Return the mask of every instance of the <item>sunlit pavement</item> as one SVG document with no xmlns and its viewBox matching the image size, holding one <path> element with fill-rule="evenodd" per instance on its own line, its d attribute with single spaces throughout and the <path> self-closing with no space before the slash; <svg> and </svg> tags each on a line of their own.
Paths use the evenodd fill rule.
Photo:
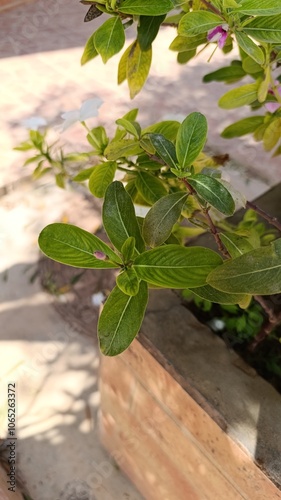
<svg viewBox="0 0 281 500">
<path fill-rule="evenodd" d="M 225 168 L 225 177 L 229 179 L 231 169 L 233 182 L 250 198 L 254 198 L 280 180 L 279 158 L 271 159 L 250 137 L 228 142 L 219 136 L 220 131 L 232 121 L 249 115 L 246 109 L 234 110 L 228 113 L 217 108 L 216 101 L 229 88 L 219 84 L 204 85 L 201 81 L 204 74 L 221 66 L 224 58 L 218 50 L 208 66 L 204 61 L 209 57 L 203 54 L 187 66 L 177 66 L 175 53 L 165 51 L 175 35 L 174 29 L 166 28 L 155 43 L 151 75 L 141 94 L 133 101 L 129 101 L 126 83 L 120 87 L 116 85 L 118 56 L 113 58 L 106 66 L 98 59 L 83 67 L 79 63 L 85 41 L 95 28 L 95 22 L 84 24 L 85 7 L 74 1 L 59 0 L 50 2 L 38 1 L 0 14 L 0 66 L 1 82 L 0 105 L 1 134 L 0 145 L 0 264 L 1 360 L 0 365 L 1 387 L 1 437 L 5 438 L 7 407 L 6 398 L 8 382 L 17 382 L 17 404 L 18 468 L 34 500 L 77 499 L 121 500 L 126 499 L 136 500 L 142 498 L 117 469 L 99 444 L 97 434 L 97 415 L 99 403 L 98 378 L 98 351 L 93 339 L 80 335 L 68 326 L 52 308 L 52 298 L 40 289 L 38 282 L 30 283 L 29 278 L 38 258 L 37 235 L 45 225 L 66 216 L 71 221 L 93 231 L 99 227 L 100 219 L 97 213 L 85 215 L 81 194 L 58 190 L 51 179 L 33 184 L 29 178 L 31 170 L 22 166 L 25 155 L 11 150 L 27 135 L 21 121 L 35 115 L 44 116 L 51 125 L 59 125 L 61 113 L 79 107 L 85 99 L 97 96 L 104 100 L 99 116 L 91 123 L 104 125 L 112 131 L 112 123 L 131 108 L 140 107 L 140 121 L 143 125 L 169 118 L 182 119 L 192 111 L 199 110 L 207 115 L 209 122 L 209 149 L 215 154 L 230 153 L 231 165 Z M 74 149 L 86 146 L 82 129 L 77 125 L 62 135 L 61 140 Z M 79 221 L 80 209 L 84 215 Z"/>
</svg>

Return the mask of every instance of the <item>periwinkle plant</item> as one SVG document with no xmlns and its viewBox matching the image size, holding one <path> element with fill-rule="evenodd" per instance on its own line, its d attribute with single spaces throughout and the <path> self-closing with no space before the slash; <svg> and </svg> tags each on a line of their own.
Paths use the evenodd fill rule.
<svg viewBox="0 0 281 500">
<path fill-rule="evenodd" d="M 281 313 L 270 299 L 281 293 L 281 240 L 278 236 L 281 226 L 277 220 L 240 196 L 241 205 L 252 210 L 247 212 L 243 222 L 235 226 L 226 220 L 237 208 L 232 186 L 221 178 L 218 161 L 204 152 L 208 128 L 205 116 L 199 112 L 190 113 L 181 123 L 171 120 L 153 124 L 143 129 L 137 119 L 138 109 L 133 109 L 116 121 L 115 137 L 109 138 L 103 126 L 89 128 L 87 118 L 96 114 L 100 101 L 94 97 L 90 104 L 84 103 L 79 111 L 67 115 L 68 124 L 74 120 L 79 120 L 87 131 L 87 139 L 92 148 L 90 152 L 64 154 L 63 149 L 48 145 L 45 132 L 31 130 L 29 139 L 18 148 L 24 150 L 35 149 L 37 154 L 26 162 L 36 162 L 35 176 L 54 170 L 58 184 L 62 187 L 66 181 L 87 182 L 90 192 L 98 198 L 104 198 L 102 212 L 103 224 L 109 240 L 108 244 L 80 228 L 66 224 L 51 224 L 42 231 L 39 238 L 40 249 L 48 256 L 62 263 L 81 268 L 102 269 L 114 268 L 118 270 L 115 287 L 105 302 L 99 321 L 98 334 L 102 352 L 107 355 L 117 355 L 128 347 L 139 331 L 147 304 L 149 287 L 187 289 L 202 299 L 221 304 L 237 304 L 246 309 L 254 297 L 264 308 L 268 317 L 257 336 L 259 342 L 281 322 Z M 281 103 L 280 86 L 281 76 L 277 74 L 281 59 L 281 0 L 193 0 L 189 1 L 153 0 L 97 0 L 91 2 L 95 18 L 105 12 L 111 16 L 89 37 L 81 60 L 82 65 L 100 55 L 104 63 L 124 48 L 126 27 L 135 25 L 136 38 L 121 56 L 118 72 L 118 84 L 127 79 L 131 98 L 141 91 L 150 69 L 153 43 L 161 26 L 170 25 L 177 27 L 178 33 L 169 48 L 178 53 L 178 63 L 186 63 L 210 44 L 226 53 L 232 50 L 234 43 L 238 45 L 240 57 L 229 65 L 205 76 L 204 81 L 238 82 L 248 75 L 253 81 L 229 91 L 220 98 L 219 106 L 226 110 L 246 105 L 261 112 L 232 124 L 222 132 L 223 137 L 232 138 L 251 133 L 257 141 L 263 141 L 265 149 L 276 155 L 281 154 Z M 217 252 L 203 247 L 187 247 L 189 239 L 208 230 L 217 242 Z M 145 218 L 136 217 L 135 204 L 149 207 Z M 256 220 L 257 213 L 272 225 L 272 231 Z M 122 182 L 115 180 L 117 170 L 123 174 Z M 98 161 L 93 166 L 93 155 Z"/>
</svg>

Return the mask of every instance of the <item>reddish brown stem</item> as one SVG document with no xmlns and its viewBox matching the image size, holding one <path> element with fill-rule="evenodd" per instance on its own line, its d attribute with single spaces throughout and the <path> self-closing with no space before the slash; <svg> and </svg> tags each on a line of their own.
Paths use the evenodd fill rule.
<svg viewBox="0 0 281 500">
<path fill-rule="evenodd" d="M 278 313 L 280 314 L 274 314 L 272 310 L 271 310 L 269 318 L 265 321 L 261 329 L 250 345 L 249 344 L 249 349 L 251 352 L 255 350 L 258 345 L 273 331 L 275 327 L 281 323 L 281 312 Z M 257 301 L 261 304 L 260 300 Z M 256 297 L 255 297 L 256 301 L 258 298 Z"/>
<path fill-rule="evenodd" d="M 206 0 L 201 0 L 201 4 L 202 3 L 210 10 L 216 14 L 220 16 L 223 14 L 214 6 L 209 2 Z"/>
<path fill-rule="evenodd" d="M 275 226 L 281 233 L 281 224 L 276 217 L 273 217 L 268 214 L 263 210 L 253 203 L 248 201 L 247 200 L 246 207 L 246 208 L 254 210 L 254 211 L 272 225 Z"/>
<path fill-rule="evenodd" d="M 204 207 L 200 202 L 197 195 L 196 190 L 191 186 L 187 180 L 187 179 L 183 178 L 182 180 L 190 193 L 190 194 L 195 196 L 197 200 L 200 205 L 201 209 L 205 216 L 209 227 L 211 232 L 213 235 L 219 250 L 226 258 L 230 258 L 230 254 L 229 253 L 223 244 L 219 234 L 216 227 L 213 222 L 209 213 L 209 209 Z"/>
</svg>

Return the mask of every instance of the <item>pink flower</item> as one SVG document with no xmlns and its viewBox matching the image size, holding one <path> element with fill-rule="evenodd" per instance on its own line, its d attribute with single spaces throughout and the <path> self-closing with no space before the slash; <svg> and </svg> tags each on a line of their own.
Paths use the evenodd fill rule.
<svg viewBox="0 0 281 500">
<path fill-rule="evenodd" d="M 269 102 L 265 104 L 265 108 L 271 113 L 273 113 L 278 110 L 281 106 L 281 104 L 278 102 Z M 280 83 L 278 80 L 274 82 L 276 83 L 274 84 L 279 85 L 277 88 L 279 94 L 281 97 L 281 85 L 278 84 Z M 271 88 L 268 92 L 269 94 L 274 95 L 274 93 L 272 89 Z"/>
<path fill-rule="evenodd" d="M 224 47 L 228 35 L 228 31 L 229 27 L 227 24 L 223 24 L 212 29 L 208 32 L 207 39 L 210 42 L 217 42 L 220 49 Z"/>
<path fill-rule="evenodd" d="M 99 260 L 106 260 L 107 258 L 106 254 L 104 252 L 100 251 L 97 251 L 93 252 L 94 257 L 95 257 Z"/>
</svg>

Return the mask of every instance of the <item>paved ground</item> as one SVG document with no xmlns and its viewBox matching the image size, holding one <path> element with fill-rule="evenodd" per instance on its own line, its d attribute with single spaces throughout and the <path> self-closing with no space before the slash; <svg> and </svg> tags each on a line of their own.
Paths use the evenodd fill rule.
<svg viewBox="0 0 281 500">
<path fill-rule="evenodd" d="M 13 189 L 0 199 L 0 267 L 1 355 L 0 372 L 1 388 L 0 421 L 3 438 L 6 430 L 6 383 L 16 380 L 17 384 L 18 410 L 18 462 L 20 470 L 34 500 L 92 500 L 139 500 L 140 496 L 115 467 L 99 444 L 97 434 L 97 417 L 99 398 L 97 383 L 98 373 L 98 353 L 95 339 L 79 335 L 53 310 L 51 297 L 41 289 L 37 281 L 30 285 L 29 279 L 34 271 L 38 257 L 37 238 L 39 232 L 46 224 L 66 217 L 71 221 L 93 231 L 101 224 L 98 211 L 90 209 L 79 194 L 59 191 L 50 180 L 34 184 L 27 180 L 14 185 Z M 23 155 L 12 151 L 12 147 L 27 136 L 21 121 L 34 115 L 42 115 L 52 124 L 59 124 L 61 112 L 80 107 L 81 101 L 97 95 L 104 100 L 97 123 L 108 125 L 132 107 L 141 106 L 140 119 L 144 125 L 173 115 L 181 119 L 191 111 L 200 109 L 206 113 L 210 124 L 209 147 L 217 154 L 229 152 L 232 158 L 233 178 L 238 187 L 243 186 L 248 197 L 253 198 L 280 180 L 279 159 L 271 159 L 250 139 L 242 139 L 235 143 L 219 138 L 219 131 L 233 119 L 248 115 L 246 110 L 233 111 L 226 117 L 216 106 L 217 99 L 224 91 L 223 86 L 212 84 L 207 87 L 200 83 L 206 68 L 203 56 L 186 67 L 177 66 L 173 52 L 164 60 L 160 55 L 174 37 L 174 30 L 170 28 L 164 31 L 155 45 L 153 68 L 145 89 L 133 102 L 129 102 L 126 84 L 118 88 L 115 83 L 117 71 L 118 57 L 105 66 L 98 60 L 81 68 L 79 64 L 83 44 L 94 29 L 94 23 L 82 24 L 86 8 L 73 0 L 53 0 L 47 3 L 41 0 L 0 14 L 0 71 L 2 87 L 0 95 L 1 120 L 0 155 L 0 187 L 6 187 L 31 172 L 22 168 Z M 63 135 L 63 141 L 80 146 L 84 143 L 83 133 L 78 126 Z M 209 67 L 210 71 L 222 64 L 222 56 L 217 53 Z"/>
</svg>

